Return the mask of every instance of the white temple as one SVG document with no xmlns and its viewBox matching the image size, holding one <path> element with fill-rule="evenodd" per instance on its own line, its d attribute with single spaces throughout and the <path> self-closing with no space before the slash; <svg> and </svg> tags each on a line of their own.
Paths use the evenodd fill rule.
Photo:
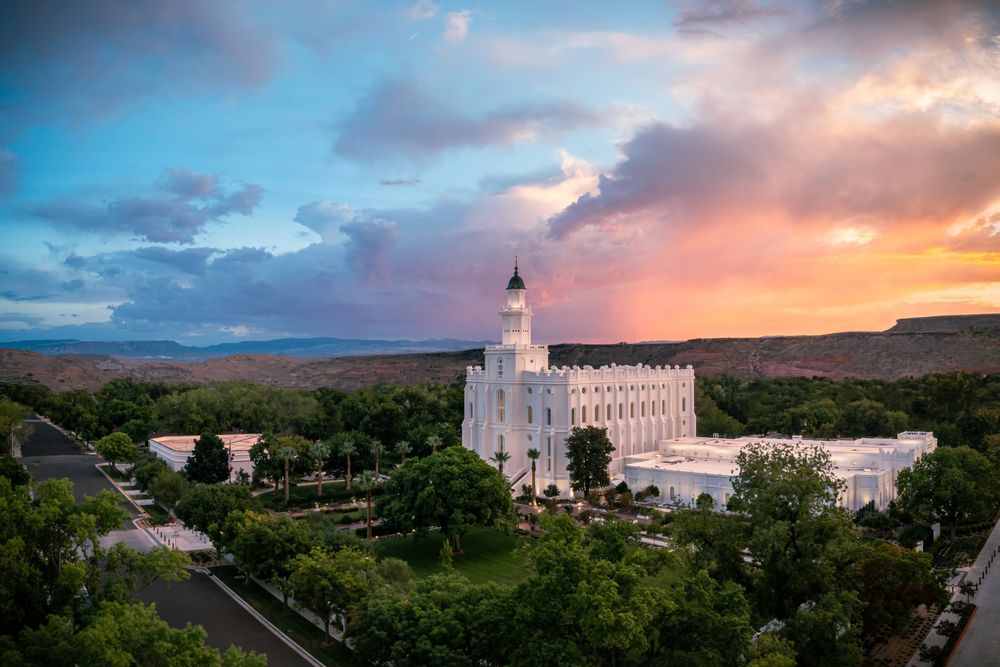
<svg viewBox="0 0 1000 667">
<path fill-rule="evenodd" d="M 570 483 L 566 467 L 565 440 L 574 426 L 598 426 L 606 429 L 615 449 L 610 469 L 613 475 L 622 476 L 628 456 L 657 451 L 658 441 L 696 434 L 694 407 L 694 374 L 691 367 L 608 366 L 548 367 L 548 346 L 532 344 L 530 307 L 526 301 L 526 287 L 516 265 L 506 288 L 507 300 L 499 312 L 502 324 L 502 344 L 485 347 L 485 367 L 466 367 L 466 403 L 462 434 L 463 445 L 488 460 L 499 450 L 511 455 L 504 468 L 513 485 L 521 483 L 531 466 L 526 452 L 533 448 L 540 451 L 536 475 L 539 490 L 554 483 L 564 495 L 570 492 Z"/>
<path fill-rule="evenodd" d="M 575 426 L 604 427 L 615 448 L 609 472 L 614 479 L 623 479 L 634 492 L 656 485 L 663 503 L 692 504 L 701 493 L 709 493 L 722 509 L 731 496 L 736 454 L 749 442 L 787 443 L 822 447 L 831 453 L 837 475 L 847 486 L 840 503 L 853 511 L 870 504 L 881 510 L 895 497 L 896 474 L 936 447 L 936 440 L 930 432 L 904 432 L 896 438 L 863 438 L 855 440 L 824 440 L 698 437 L 694 409 L 694 373 L 692 367 L 606 366 L 548 367 L 548 346 L 532 344 L 530 307 L 526 301 L 526 287 L 515 262 L 514 273 L 506 287 L 507 301 L 499 312 L 502 324 L 502 343 L 485 348 L 485 367 L 466 367 L 465 413 L 462 430 L 462 445 L 489 461 L 498 451 L 510 455 L 504 469 L 513 487 L 530 480 L 529 448 L 540 451 L 536 474 L 539 491 L 554 483 L 563 495 L 571 495 L 564 441 Z"/>
</svg>

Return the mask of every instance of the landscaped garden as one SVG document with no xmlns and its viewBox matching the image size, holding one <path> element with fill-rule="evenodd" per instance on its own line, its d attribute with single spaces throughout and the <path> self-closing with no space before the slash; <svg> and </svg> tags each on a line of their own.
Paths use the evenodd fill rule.
<svg viewBox="0 0 1000 667">
<path fill-rule="evenodd" d="M 461 538 L 464 554 L 453 556 L 453 568 L 474 583 L 494 582 L 514 585 L 526 578 L 527 574 L 524 564 L 517 550 L 518 540 L 516 536 L 503 534 L 489 528 L 473 528 Z M 433 532 L 422 538 L 412 536 L 381 539 L 373 545 L 376 553 L 381 558 L 392 557 L 404 560 L 411 566 L 417 576 L 422 578 L 443 571 L 440 562 L 441 549 L 445 538 L 440 532 Z"/>
<path fill-rule="evenodd" d="M 344 480 L 323 482 L 322 496 L 317 493 L 317 485 L 312 484 L 291 486 L 289 490 L 289 502 L 285 504 L 284 489 L 280 485 L 276 493 L 273 489 L 261 493 L 258 497 L 265 507 L 278 510 L 295 509 L 311 509 L 318 503 L 323 504 L 329 504 L 349 502 L 353 498 L 362 502 L 366 494 L 356 483 L 348 493 Z"/>
</svg>

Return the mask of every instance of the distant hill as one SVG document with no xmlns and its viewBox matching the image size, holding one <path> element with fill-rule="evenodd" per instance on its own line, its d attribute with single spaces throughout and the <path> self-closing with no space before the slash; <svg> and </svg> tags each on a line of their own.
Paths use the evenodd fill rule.
<svg viewBox="0 0 1000 667">
<path fill-rule="evenodd" d="M 890 379 L 958 370 L 1000 374 L 1000 314 L 904 319 L 885 332 L 854 332 L 809 336 L 696 339 L 680 342 L 600 345 L 562 344 L 550 346 L 550 363 L 557 366 L 618 364 L 693 365 L 699 377 L 725 373 L 745 378 L 802 376 L 811 377 Z M 483 364 L 483 349 L 481 345 L 458 351 L 309 358 L 271 354 L 236 354 L 199 361 L 151 361 L 147 358 L 105 355 L 46 355 L 22 349 L 0 349 L 0 381 L 40 382 L 55 390 L 84 389 L 95 390 L 112 379 L 129 377 L 145 380 L 172 382 L 207 382 L 229 380 L 248 380 L 270 385 L 309 388 L 324 386 L 351 389 L 382 383 L 409 384 L 453 381 L 464 374 L 465 366 Z M 309 349 L 291 346 L 287 349 Z"/>
<path fill-rule="evenodd" d="M 26 340 L 0 344 L 3 347 L 34 352 L 50 356 L 59 355 L 89 355 L 112 356 L 151 360 L 174 360 L 197 361 L 237 354 L 277 354 L 296 357 L 352 356 L 374 354 L 396 354 L 461 350 L 484 345 L 488 342 L 452 339 L 410 340 L 388 340 L 321 338 L 286 338 L 261 341 L 245 341 L 204 346 L 187 346 L 170 340 L 152 341 L 84 341 L 68 339 L 58 340 Z"/>
</svg>

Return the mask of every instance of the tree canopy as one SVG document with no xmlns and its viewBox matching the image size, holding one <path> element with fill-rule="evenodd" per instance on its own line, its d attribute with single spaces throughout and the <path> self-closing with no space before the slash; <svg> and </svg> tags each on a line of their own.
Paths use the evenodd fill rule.
<svg viewBox="0 0 1000 667">
<path fill-rule="evenodd" d="M 216 434 L 205 432 L 195 441 L 193 451 L 184 469 L 187 479 L 196 483 L 213 484 L 228 481 L 230 477 L 230 469 L 229 452 L 220 438 Z"/>
<path fill-rule="evenodd" d="M 138 446 L 132 442 L 131 438 L 127 434 L 120 432 L 114 432 L 98 440 L 94 445 L 95 450 L 115 468 L 117 462 L 132 462 L 138 454 L 139 450 Z"/>
<path fill-rule="evenodd" d="M 610 484 L 608 467 L 611 462 L 611 454 L 615 448 L 608 437 L 606 429 L 594 426 L 573 428 L 570 435 L 566 439 L 566 455 L 568 462 L 567 467 L 573 490 L 582 491 L 586 497 L 591 489 L 604 487 Z"/>
<path fill-rule="evenodd" d="M 461 553 L 460 538 L 472 526 L 490 526 L 507 530 L 513 523 L 513 505 L 506 479 L 495 469 L 481 460 L 475 453 L 460 447 L 450 447 L 421 459 L 411 459 L 397 468 L 385 485 L 382 499 L 376 507 L 378 515 L 397 528 L 406 531 L 414 530 L 423 531 L 436 526 L 451 540 L 454 552 Z"/>
</svg>

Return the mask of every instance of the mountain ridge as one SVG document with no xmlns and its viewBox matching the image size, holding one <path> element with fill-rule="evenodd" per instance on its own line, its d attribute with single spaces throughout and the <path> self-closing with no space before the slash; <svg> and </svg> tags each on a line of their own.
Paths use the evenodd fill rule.
<svg viewBox="0 0 1000 667">
<path fill-rule="evenodd" d="M 899 378 L 960 370 L 982 373 L 1000 373 L 1000 314 L 904 319 L 884 332 L 846 332 L 808 336 L 786 336 L 751 338 L 697 338 L 679 342 L 634 344 L 624 343 L 598 345 L 573 343 L 550 345 L 550 366 L 600 366 L 605 364 L 692 365 L 700 378 L 724 373 L 749 379 L 796 376 L 895 380 Z M 108 355 L 45 355 L 21 349 L 0 348 L 0 382 L 39 382 L 57 391 L 76 389 L 96 390 L 109 381 L 121 378 L 169 382 L 205 382 L 245 380 L 271 385 L 303 388 L 330 387 L 347 390 L 379 384 L 450 383 L 463 375 L 466 367 L 483 364 L 483 349 L 477 348 L 447 351 L 306 358 L 272 354 L 234 354 L 197 361 L 164 361 Z"/>
</svg>

